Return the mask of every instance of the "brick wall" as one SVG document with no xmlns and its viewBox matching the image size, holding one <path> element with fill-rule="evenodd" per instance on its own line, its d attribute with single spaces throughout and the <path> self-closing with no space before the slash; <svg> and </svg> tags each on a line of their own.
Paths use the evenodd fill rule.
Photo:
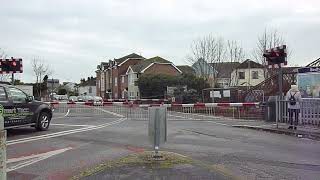
<svg viewBox="0 0 320 180">
<path fill-rule="evenodd" d="M 112 86 L 113 94 L 113 98 L 117 99 L 118 98 L 122 98 L 122 91 L 128 87 L 127 80 L 125 77 L 125 83 L 122 83 L 122 76 L 120 75 L 125 75 L 128 68 L 128 67 L 136 64 L 142 60 L 132 59 L 131 59 L 127 61 L 120 66 L 115 69 L 116 68 L 111 69 L 113 70 L 112 72 L 113 80 L 112 78 L 113 84 L 113 88 Z M 117 86 L 115 86 L 115 77 L 117 77 Z M 117 95 L 117 96 L 114 95 L 118 94 Z"/>
<path fill-rule="evenodd" d="M 97 96 L 101 96 L 100 84 L 101 82 L 100 81 L 101 77 L 101 73 L 97 71 L 96 74 L 96 92 Z"/>
</svg>

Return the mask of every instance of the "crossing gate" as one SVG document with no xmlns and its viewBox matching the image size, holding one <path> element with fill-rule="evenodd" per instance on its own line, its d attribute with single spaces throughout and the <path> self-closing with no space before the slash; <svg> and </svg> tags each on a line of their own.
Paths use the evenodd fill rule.
<svg viewBox="0 0 320 180">
<path fill-rule="evenodd" d="M 132 120 L 148 120 L 148 108 L 154 106 L 162 106 L 167 108 L 167 114 L 169 120 L 203 120 L 207 119 L 220 117 L 236 119 L 252 119 L 259 120 L 263 119 L 264 114 L 264 110 L 258 102 L 248 103 L 207 103 L 185 104 L 134 104 L 131 102 L 62 102 L 50 102 L 55 114 L 74 116 L 74 115 L 89 116 L 95 115 L 96 116 L 104 116 L 108 114 L 113 117 L 125 117 Z"/>
</svg>

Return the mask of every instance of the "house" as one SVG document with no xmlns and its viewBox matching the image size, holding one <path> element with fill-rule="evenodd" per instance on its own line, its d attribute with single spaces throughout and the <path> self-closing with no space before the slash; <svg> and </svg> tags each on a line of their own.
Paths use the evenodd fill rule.
<svg viewBox="0 0 320 180">
<path fill-rule="evenodd" d="M 222 88 L 226 88 L 230 87 L 231 81 L 231 76 L 232 72 L 241 64 L 238 62 L 222 62 L 220 63 L 209 63 L 215 70 L 215 76 L 213 80 L 214 80 L 214 87 Z"/>
<path fill-rule="evenodd" d="M 140 97 L 140 92 L 136 82 L 141 75 L 144 74 L 157 74 L 174 75 L 172 76 L 178 75 L 182 73 L 183 72 L 179 69 L 171 62 L 158 56 L 152 58 L 144 60 L 134 65 L 128 67 L 126 74 L 127 76 L 127 92 L 126 92 L 124 88 L 122 92 L 122 97 L 126 99 L 125 94 L 127 93 L 128 99 L 139 99 Z"/>
<path fill-rule="evenodd" d="M 92 96 L 96 96 L 96 78 L 92 78 L 92 77 L 86 80 L 82 80 L 80 83 L 79 88 L 78 86 L 78 91 L 79 95 L 85 95 Z"/>
<path fill-rule="evenodd" d="M 111 60 L 108 61 L 110 62 L 103 62 L 99 65 L 98 65 L 96 73 L 97 77 L 96 87 L 97 95 L 100 96 L 105 99 L 118 99 L 122 98 L 122 92 L 127 90 L 127 86 L 126 73 L 128 67 L 136 64 L 145 59 L 145 58 L 137 54 L 133 53 L 126 56 L 117 59 Z"/>
<path fill-rule="evenodd" d="M 248 86 L 248 87 L 257 85 L 258 84 L 265 80 L 264 73 L 264 66 L 258 63 L 248 59 L 247 60 L 243 62 L 236 68 L 232 71 L 231 76 L 231 86 Z"/>
<path fill-rule="evenodd" d="M 64 88 L 68 91 L 66 92 L 74 92 L 76 90 L 75 86 L 76 88 L 76 83 L 72 82 L 63 82 L 63 84 Z"/>
<path fill-rule="evenodd" d="M 212 87 L 214 86 L 213 81 L 214 83 L 213 79 L 215 76 L 215 71 L 213 67 L 207 62 L 202 58 L 200 58 L 200 59 L 192 64 L 192 68 L 194 69 L 196 74 L 198 77 L 202 77 L 206 78 L 210 86 Z"/>
<path fill-rule="evenodd" d="M 60 86 L 59 79 L 55 79 L 51 78 L 53 79 L 47 79 L 47 84 L 48 92 L 55 92 L 58 87 Z"/>
<path fill-rule="evenodd" d="M 177 66 L 177 68 L 182 71 L 182 74 L 186 74 L 195 75 L 196 73 L 195 69 L 190 66 L 186 65 L 181 65 Z"/>
</svg>

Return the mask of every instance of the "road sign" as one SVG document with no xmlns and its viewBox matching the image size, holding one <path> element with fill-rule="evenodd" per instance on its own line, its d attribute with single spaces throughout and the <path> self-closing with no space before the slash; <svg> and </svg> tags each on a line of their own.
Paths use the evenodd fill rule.
<svg viewBox="0 0 320 180">
<path fill-rule="evenodd" d="M 148 133 L 150 142 L 153 144 L 155 152 L 158 153 L 158 152 L 160 145 L 161 144 L 165 143 L 167 139 L 167 116 L 166 118 L 167 111 L 166 107 L 149 107 L 148 112 L 149 110 L 149 118 Z"/>
<path fill-rule="evenodd" d="M 287 54 L 286 45 L 282 45 L 282 46 L 277 47 L 266 50 L 263 55 L 266 59 L 269 68 L 279 68 L 284 66 L 287 65 Z"/>
<path fill-rule="evenodd" d="M 0 59 L 0 74 L 7 74 L 22 73 L 23 71 L 22 59 L 21 58 L 17 59 L 13 58 L 9 58 L 11 59 Z"/>
</svg>

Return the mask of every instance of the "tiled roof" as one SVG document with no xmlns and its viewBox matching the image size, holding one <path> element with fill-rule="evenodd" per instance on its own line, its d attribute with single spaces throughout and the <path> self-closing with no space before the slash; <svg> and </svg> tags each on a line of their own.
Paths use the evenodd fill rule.
<svg viewBox="0 0 320 180">
<path fill-rule="evenodd" d="M 171 63 L 171 62 L 158 56 L 148 59 L 144 60 L 140 62 L 135 65 L 131 66 L 132 70 L 135 72 L 140 72 L 151 64 L 156 62 L 157 63 Z"/>
<path fill-rule="evenodd" d="M 239 62 L 224 62 L 220 63 L 210 63 L 210 64 L 218 73 L 217 77 L 220 78 L 231 78 L 231 74 L 233 70 L 237 68 L 240 64 Z"/>
<path fill-rule="evenodd" d="M 176 67 L 180 70 L 181 70 L 183 74 L 195 74 L 195 70 L 190 66 L 186 65 L 181 65 Z"/>
<path fill-rule="evenodd" d="M 128 59 L 132 58 L 137 59 L 145 59 L 145 58 L 137 54 L 133 53 L 131 54 L 130 54 L 126 56 L 116 59 L 114 59 L 117 63 L 118 64 L 122 63 L 123 62 Z"/>
<path fill-rule="evenodd" d="M 259 63 L 255 62 L 251 60 L 248 59 L 246 60 L 240 64 L 237 68 L 238 69 L 248 69 L 249 67 L 252 68 L 264 68 L 264 66 Z"/>
</svg>

